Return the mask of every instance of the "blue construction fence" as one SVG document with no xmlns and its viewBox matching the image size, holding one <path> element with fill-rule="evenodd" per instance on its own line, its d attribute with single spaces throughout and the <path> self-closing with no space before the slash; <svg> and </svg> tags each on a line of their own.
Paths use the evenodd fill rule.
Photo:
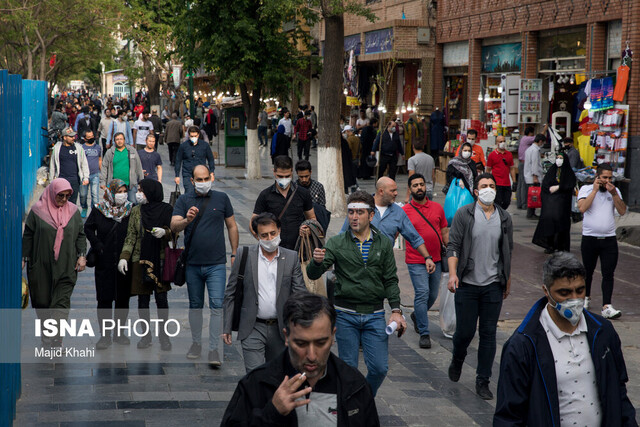
<svg viewBox="0 0 640 427">
<path fill-rule="evenodd" d="M 0 208 L 0 226 L 2 230 L 0 245 L 0 306 L 2 322 L 0 329 L 0 351 L 16 347 L 16 336 L 20 337 L 21 273 L 21 246 L 22 224 L 25 211 L 36 185 L 36 171 L 42 164 L 42 159 L 47 153 L 48 141 L 42 128 L 47 126 L 47 82 L 24 80 L 18 75 L 11 75 L 5 70 L 0 70 L 0 142 L 3 146 L 3 153 L 0 157 L 0 190 L 2 194 L 2 204 Z M 13 363 L 0 363 L 0 426 L 11 426 L 15 417 L 16 402 L 20 395 L 21 386 L 20 365 Z"/>
</svg>

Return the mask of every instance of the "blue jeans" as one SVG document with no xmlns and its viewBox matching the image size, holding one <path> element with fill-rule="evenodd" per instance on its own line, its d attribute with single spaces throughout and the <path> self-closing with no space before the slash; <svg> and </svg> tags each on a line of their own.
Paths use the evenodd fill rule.
<svg viewBox="0 0 640 427">
<path fill-rule="evenodd" d="M 414 303 L 414 311 L 420 336 L 426 335 L 430 335 L 428 324 L 428 311 L 435 302 L 438 296 L 441 276 L 441 261 L 435 263 L 436 267 L 435 271 L 431 274 L 427 272 L 425 264 L 407 264 L 408 269 L 415 292 Z"/>
<path fill-rule="evenodd" d="M 267 142 L 267 126 L 258 126 L 258 136 L 260 144 L 261 144 L 265 145 Z"/>
<path fill-rule="evenodd" d="M 83 209 L 88 209 L 88 205 L 87 201 L 88 197 L 89 187 L 91 188 L 91 197 L 92 205 L 98 204 L 100 201 L 98 198 L 100 180 L 99 173 L 89 175 L 89 184 L 85 185 L 81 185 L 79 189 L 80 202 Z"/>
<path fill-rule="evenodd" d="M 369 314 L 354 314 L 338 311 L 336 324 L 337 330 L 336 334 L 339 356 L 346 364 L 358 369 L 359 348 L 362 344 L 364 360 L 368 370 L 366 379 L 370 385 L 375 396 L 388 371 L 388 337 L 385 332 L 386 325 L 384 312 Z"/>
<path fill-rule="evenodd" d="M 222 311 L 224 295 L 226 283 L 226 268 L 225 264 L 215 264 L 213 265 L 187 265 L 185 277 L 186 278 L 189 301 L 189 321 L 191 329 L 192 339 L 194 343 L 201 344 L 203 320 L 204 295 L 205 285 L 207 290 L 210 311 L 209 326 L 209 349 L 213 351 L 217 349 L 222 326 Z"/>
<path fill-rule="evenodd" d="M 129 186 L 128 195 L 128 201 L 134 204 L 137 204 L 136 197 L 137 189 L 137 185 L 131 185 Z"/>
<path fill-rule="evenodd" d="M 489 380 L 492 373 L 492 367 L 496 350 L 496 330 L 503 299 L 503 289 L 500 283 L 493 283 L 486 286 L 477 286 L 461 282 L 455 294 L 456 330 L 453 337 L 453 359 L 464 360 L 467 354 L 467 349 L 475 334 L 477 325 L 479 335 L 478 354 L 478 361 L 476 373 L 476 380 Z"/>
</svg>

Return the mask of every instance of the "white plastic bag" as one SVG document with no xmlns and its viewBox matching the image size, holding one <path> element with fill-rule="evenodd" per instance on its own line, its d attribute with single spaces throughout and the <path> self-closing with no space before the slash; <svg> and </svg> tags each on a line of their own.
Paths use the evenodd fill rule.
<svg viewBox="0 0 640 427">
<path fill-rule="evenodd" d="M 440 326 L 444 336 L 451 339 L 452 338 L 456 328 L 456 318 L 454 297 L 455 295 L 448 290 L 447 286 L 449 278 L 449 273 L 443 273 L 441 278 L 439 294 L 440 298 L 439 319 Z"/>
</svg>

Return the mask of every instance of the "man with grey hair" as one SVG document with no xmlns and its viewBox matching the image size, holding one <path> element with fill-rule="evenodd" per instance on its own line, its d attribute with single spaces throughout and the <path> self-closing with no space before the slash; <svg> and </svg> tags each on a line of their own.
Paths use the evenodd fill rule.
<svg viewBox="0 0 640 427">
<path fill-rule="evenodd" d="M 522 323 L 505 344 L 502 352 L 494 426 L 529 425 L 587 425 L 592 426 L 609 425 L 637 425 L 634 407 L 627 396 L 626 383 L 628 379 L 619 337 L 611 323 L 604 318 L 583 309 L 586 291 L 585 280 L 586 270 L 574 255 L 559 251 L 546 261 L 543 268 L 543 297 L 534 304 Z"/>
<path fill-rule="evenodd" d="M 221 426 L 252 425 L 267 425 L 313 427 L 322 426 L 349 425 L 380 426 L 373 393 L 360 372 L 332 354 L 331 349 L 336 332 L 336 312 L 325 297 L 308 293 L 300 293 L 288 298 L 284 306 L 284 331 L 287 347 L 277 358 L 253 370 L 240 380 L 221 422 Z"/>
</svg>

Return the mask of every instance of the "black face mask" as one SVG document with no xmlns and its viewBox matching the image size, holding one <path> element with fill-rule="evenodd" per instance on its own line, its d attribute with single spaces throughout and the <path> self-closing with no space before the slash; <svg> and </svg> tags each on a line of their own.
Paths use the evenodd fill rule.
<svg viewBox="0 0 640 427">
<path fill-rule="evenodd" d="M 599 187 L 599 191 L 601 192 L 605 192 L 607 191 L 606 186 L 602 185 Z"/>
<path fill-rule="evenodd" d="M 94 143 L 95 142 L 95 138 L 88 138 L 90 139 L 85 139 L 85 143 L 90 145 Z"/>
</svg>

